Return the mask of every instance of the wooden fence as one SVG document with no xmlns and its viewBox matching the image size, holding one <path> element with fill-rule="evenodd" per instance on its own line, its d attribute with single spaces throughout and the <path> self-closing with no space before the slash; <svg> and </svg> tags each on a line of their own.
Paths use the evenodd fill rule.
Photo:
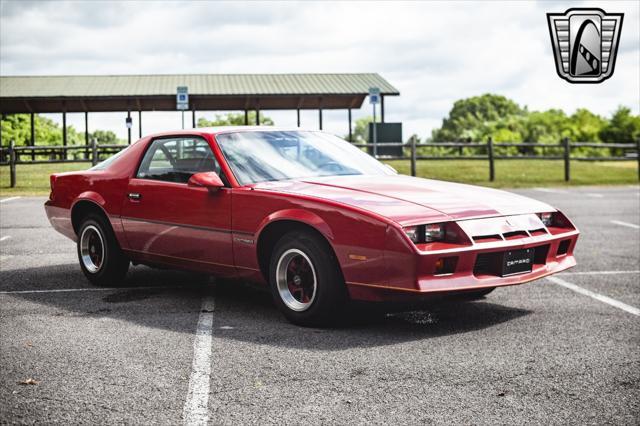
<svg viewBox="0 0 640 426">
<path fill-rule="evenodd" d="M 407 143 L 378 143 L 376 147 L 397 147 L 402 155 L 377 156 L 383 160 L 409 160 L 411 164 L 411 175 L 416 176 L 417 160 L 484 160 L 488 162 L 488 173 L 490 182 L 495 180 L 495 160 L 563 160 L 565 181 L 571 181 L 571 161 L 638 161 L 638 175 L 640 181 L 640 139 L 634 143 L 611 143 L 571 142 L 566 138 L 556 144 L 524 143 L 496 143 L 490 138 L 485 142 L 462 143 L 458 142 L 443 142 L 420 144 L 413 138 Z M 88 162 L 94 165 L 127 147 L 129 145 L 99 144 L 93 139 L 89 145 L 71 146 L 25 146 L 15 147 L 13 140 L 8 147 L 0 147 L 0 165 L 9 165 L 11 188 L 16 186 L 16 165 L 33 164 L 44 164 Z M 623 155 L 591 156 L 572 156 L 572 149 L 587 148 L 596 150 L 619 151 Z M 496 150 L 501 148 L 517 148 L 519 154 L 503 155 L 496 154 Z M 444 155 L 418 155 L 418 151 L 443 151 L 447 151 Z M 371 152 L 374 144 L 352 144 Z M 543 155 L 534 155 L 526 153 L 526 151 L 544 151 Z M 549 155 L 548 151 L 555 151 L 562 154 Z M 457 155 L 452 155 L 450 151 L 458 151 Z M 468 155 L 468 150 L 476 152 Z"/>
</svg>

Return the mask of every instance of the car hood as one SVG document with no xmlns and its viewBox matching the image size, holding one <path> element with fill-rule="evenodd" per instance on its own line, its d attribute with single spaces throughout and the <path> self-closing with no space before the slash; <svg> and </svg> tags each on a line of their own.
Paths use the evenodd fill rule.
<svg viewBox="0 0 640 426">
<path fill-rule="evenodd" d="M 435 221 L 460 220 L 483 217 L 515 215 L 556 210 L 546 204 L 529 198 L 503 191 L 484 187 L 411 177 L 402 175 L 388 176 L 337 176 L 312 178 L 255 184 L 254 189 L 291 193 L 330 200 L 369 211 L 388 218 L 402 224 L 422 223 Z"/>
</svg>

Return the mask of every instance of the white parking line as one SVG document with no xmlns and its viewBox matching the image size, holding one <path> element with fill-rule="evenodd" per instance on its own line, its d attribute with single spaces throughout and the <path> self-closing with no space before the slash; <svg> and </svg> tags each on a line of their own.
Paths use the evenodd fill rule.
<svg viewBox="0 0 640 426">
<path fill-rule="evenodd" d="M 603 194 L 595 193 L 586 193 L 585 195 L 592 198 L 602 198 L 604 197 Z"/>
<path fill-rule="evenodd" d="M 20 290 L 4 291 L 0 291 L 0 294 L 26 294 L 49 293 L 79 292 L 101 292 L 105 291 L 126 290 L 134 290 L 157 289 L 163 289 L 180 288 L 178 287 L 168 287 L 148 286 L 146 287 L 118 287 L 112 288 L 102 287 L 98 288 L 94 287 L 86 288 L 58 289 L 36 290 Z"/>
<path fill-rule="evenodd" d="M 565 272 L 558 274 L 561 275 L 606 275 L 629 274 L 640 274 L 640 270 L 629 270 L 625 271 L 593 271 L 571 272 Z"/>
<path fill-rule="evenodd" d="M 545 188 L 541 188 L 537 187 L 532 189 L 541 192 L 549 193 L 564 194 L 566 193 L 566 191 L 557 189 Z"/>
<path fill-rule="evenodd" d="M 611 220 L 610 222 L 617 225 L 628 227 L 635 229 L 640 229 L 640 226 L 635 224 L 630 223 L 616 220 Z"/>
<path fill-rule="evenodd" d="M 14 196 L 16 197 L 12 197 L 1 199 L 0 198 L 0 203 L 8 202 L 14 200 L 21 198 L 20 196 Z"/>
<path fill-rule="evenodd" d="M 556 284 L 564 287 L 586 296 L 590 297 L 597 300 L 615 307 L 637 316 L 640 316 L 640 309 L 634 307 L 621 302 L 603 295 L 591 291 L 578 286 L 574 284 L 561 279 L 557 277 L 546 277 L 546 279 Z"/>
<path fill-rule="evenodd" d="M 0 237 L 0 242 L 2 242 L 7 240 L 11 238 L 11 236 L 2 236 L 4 237 Z"/>
<path fill-rule="evenodd" d="M 194 353 L 187 397 L 183 410 L 183 423 L 186 425 L 207 425 L 208 421 L 208 405 L 210 384 L 211 366 L 212 338 L 214 299 L 210 296 L 206 296 L 203 301 L 196 329 L 196 334 L 194 342 Z"/>
</svg>

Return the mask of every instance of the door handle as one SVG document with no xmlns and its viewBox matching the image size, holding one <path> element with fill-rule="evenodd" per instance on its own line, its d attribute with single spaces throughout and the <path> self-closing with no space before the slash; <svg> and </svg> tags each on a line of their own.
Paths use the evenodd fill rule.
<svg viewBox="0 0 640 426">
<path fill-rule="evenodd" d="M 128 196 L 129 199 L 138 201 L 139 200 L 143 197 L 142 196 L 140 193 L 129 193 Z"/>
</svg>

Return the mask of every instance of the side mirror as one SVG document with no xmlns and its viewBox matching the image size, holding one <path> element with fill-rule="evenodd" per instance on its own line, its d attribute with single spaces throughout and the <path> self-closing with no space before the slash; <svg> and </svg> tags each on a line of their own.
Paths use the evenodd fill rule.
<svg viewBox="0 0 640 426">
<path fill-rule="evenodd" d="M 202 173 L 197 173 L 191 176 L 187 184 L 192 187 L 204 187 L 208 189 L 212 192 L 217 191 L 219 188 L 224 187 L 224 183 L 223 183 L 218 175 L 214 172 L 200 172 Z"/>
</svg>

